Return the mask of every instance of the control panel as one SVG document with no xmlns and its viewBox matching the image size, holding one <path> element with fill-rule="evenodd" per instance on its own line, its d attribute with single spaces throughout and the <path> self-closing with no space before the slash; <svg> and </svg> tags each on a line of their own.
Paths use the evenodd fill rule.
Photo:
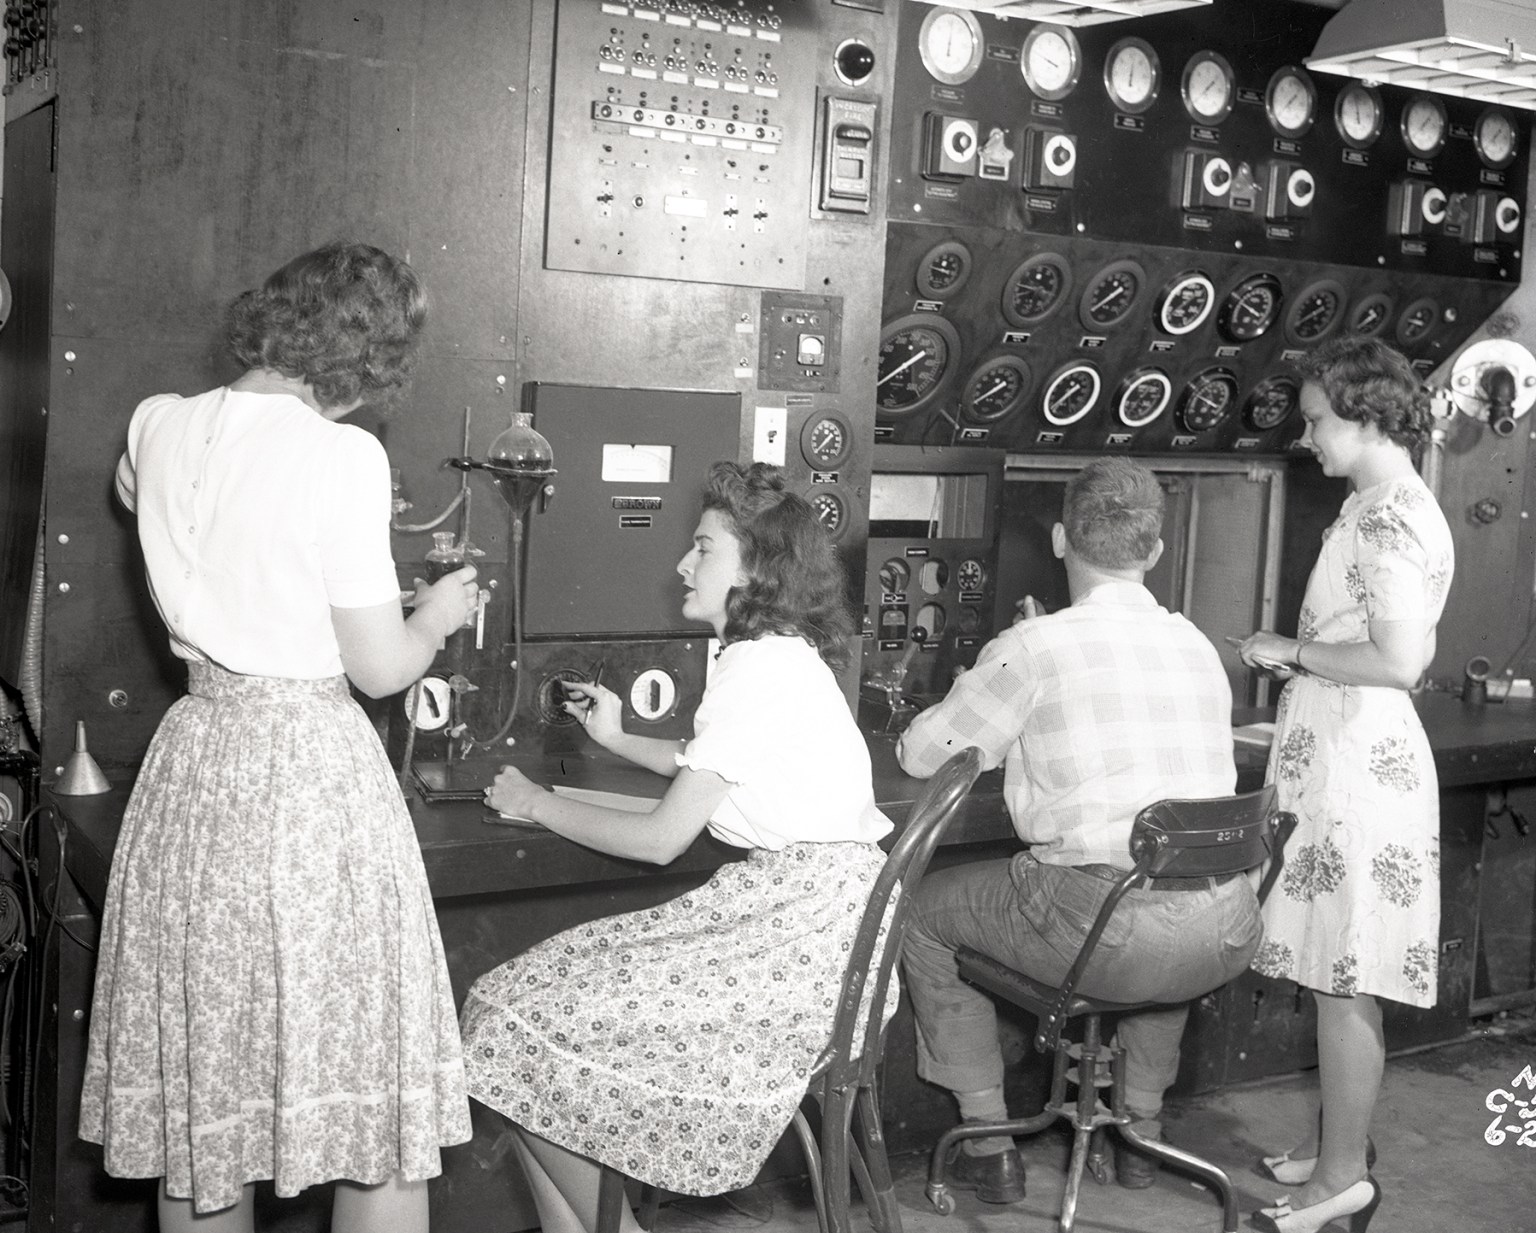
<svg viewBox="0 0 1536 1233">
<path fill-rule="evenodd" d="M 816 114 L 804 102 L 815 96 L 816 14 L 810 5 L 778 5 L 762 0 L 733 4 L 560 0 L 558 18 L 545 262 L 554 269 L 779 288 L 804 287 L 806 255 L 805 215 L 815 163 L 811 150 Z M 828 100 L 824 206 L 830 210 L 868 205 L 874 131 L 871 106 Z"/>
<path fill-rule="evenodd" d="M 999 504 L 1002 498 L 1003 456 L 995 451 L 959 448 L 878 447 L 875 454 L 870 493 L 870 519 L 864 599 L 864 646 L 861 693 L 874 701 L 943 696 L 957 671 L 973 664 L 980 648 L 992 636 L 998 568 Z"/>
<path fill-rule="evenodd" d="M 1281 0 L 1261 6 L 1214 6 L 1118 24 L 1078 29 L 912 5 L 901 12 L 877 405 L 880 441 L 975 444 L 1018 450 L 1275 453 L 1288 449 L 1300 434 L 1294 360 L 1316 343 L 1341 332 L 1385 338 L 1427 375 L 1518 286 L 1530 121 L 1513 108 L 1310 74 L 1301 63 L 1329 14 L 1314 6 Z"/>
</svg>

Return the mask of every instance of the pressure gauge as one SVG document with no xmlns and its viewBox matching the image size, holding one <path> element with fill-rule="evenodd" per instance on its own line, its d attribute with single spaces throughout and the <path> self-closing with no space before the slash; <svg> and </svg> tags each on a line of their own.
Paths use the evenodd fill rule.
<svg viewBox="0 0 1536 1233">
<path fill-rule="evenodd" d="M 1372 293 L 1357 301 L 1350 310 L 1347 327 L 1351 333 L 1364 337 L 1373 337 L 1380 334 L 1390 320 L 1394 309 L 1394 299 L 1383 293 Z"/>
<path fill-rule="evenodd" d="M 1507 166 L 1514 160 L 1517 150 L 1517 136 L 1513 121 L 1507 113 L 1496 108 L 1489 108 L 1479 117 L 1474 130 L 1474 141 L 1479 154 L 1485 164 L 1491 168 L 1501 169 Z"/>
<path fill-rule="evenodd" d="M 1438 323 L 1440 314 L 1438 303 L 1430 297 L 1422 297 L 1409 304 L 1398 321 L 1395 333 L 1398 342 L 1404 345 L 1412 345 L 1425 340 L 1432 332 Z"/>
<path fill-rule="evenodd" d="M 1447 116 L 1443 102 L 1432 96 L 1421 96 L 1411 101 L 1403 112 L 1401 126 L 1404 139 L 1409 151 L 1426 159 L 1438 153 L 1445 143 L 1447 131 Z"/>
<path fill-rule="evenodd" d="M 982 562 L 973 558 L 968 558 L 961 561 L 956 571 L 956 582 L 960 592 L 980 592 L 987 582 L 987 573 Z"/>
<path fill-rule="evenodd" d="M 1111 47 L 1105 59 L 1104 78 L 1107 93 L 1118 110 L 1130 114 L 1138 114 L 1148 109 L 1156 99 L 1160 85 L 1160 61 L 1152 45 L 1136 36 L 1122 39 Z"/>
<path fill-rule="evenodd" d="M 1269 377 L 1258 384 L 1245 402 L 1242 414 L 1243 421 L 1250 429 L 1260 432 L 1269 431 L 1283 423 L 1299 405 L 1299 388 L 1296 382 L 1288 377 Z"/>
<path fill-rule="evenodd" d="M 1248 342 L 1265 334 L 1277 320 L 1282 300 L 1282 285 L 1275 275 L 1268 273 L 1258 273 L 1245 278 L 1235 286 L 1223 302 L 1217 318 L 1217 329 L 1232 342 Z"/>
<path fill-rule="evenodd" d="M 1186 111 L 1197 122 L 1208 124 L 1220 123 L 1231 112 L 1235 95 L 1235 81 L 1233 71 L 1226 58 L 1214 51 L 1206 50 L 1196 53 L 1185 65 L 1182 82 L 1182 94 Z"/>
<path fill-rule="evenodd" d="M 1040 252 L 1030 256 L 1017 266 L 1004 282 L 1000 309 L 1009 324 L 1023 328 L 1031 326 L 1047 317 L 1059 306 L 1071 284 L 1070 270 L 1064 258 L 1054 252 Z"/>
<path fill-rule="evenodd" d="M 1308 344 L 1316 342 L 1330 334 L 1340 321 L 1345 299 L 1344 287 L 1333 279 L 1320 279 L 1304 287 L 1291 303 L 1285 315 L 1284 326 L 1287 338 L 1294 344 Z"/>
<path fill-rule="evenodd" d="M 841 414 L 836 412 L 813 413 L 801 428 L 800 443 L 801 453 L 813 471 L 833 471 L 843 464 L 851 451 L 852 437 L 849 421 Z"/>
<path fill-rule="evenodd" d="M 1159 296 L 1156 308 L 1157 323 L 1164 332 L 1176 336 L 1191 333 L 1204 323 L 1214 307 L 1215 289 L 1209 277 L 1197 270 L 1181 275 L 1166 287 Z"/>
<path fill-rule="evenodd" d="M 971 253 L 966 245 L 958 241 L 943 241 L 928 251 L 919 262 L 916 278 L 917 290 L 927 298 L 944 299 L 961 289 L 969 277 L 972 267 Z"/>
<path fill-rule="evenodd" d="M 841 498 L 833 492 L 819 491 L 812 494 L 809 498 L 809 503 L 813 512 L 817 519 L 833 540 L 837 540 L 846 528 L 848 522 L 846 507 Z"/>
<path fill-rule="evenodd" d="M 1189 432 L 1205 432 L 1215 427 L 1225 420 L 1234 408 L 1238 393 L 1237 377 L 1228 369 L 1218 367 L 1204 370 L 1191 379 L 1182 395 L 1177 414 L 1182 426 Z"/>
<path fill-rule="evenodd" d="M 960 342 L 956 328 L 946 320 L 932 314 L 915 314 L 897 320 L 884 329 L 880 342 L 876 400 L 878 411 L 890 418 L 899 418 L 913 413 L 932 402 L 943 389 L 959 358 Z"/>
<path fill-rule="evenodd" d="M 1169 404 L 1172 394 L 1172 382 L 1162 370 L 1155 368 L 1143 368 L 1133 372 L 1125 378 L 1114 395 L 1112 405 L 1120 421 L 1128 427 L 1137 428 L 1147 425 L 1161 416 Z"/>
<path fill-rule="evenodd" d="M 919 30 L 919 53 L 923 64 L 932 77 L 945 84 L 958 85 L 970 79 L 979 67 L 984 53 L 985 43 L 979 22 L 970 11 L 946 8 L 933 8 L 925 17 Z"/>
<path fill-rule="evenodd" d="M 1086 328 L 1097 331 L 1108 330 L 1123 321 L 1134 307 L 1145 281 L 1145 275 L 1141 266 L 1134 261 L 1124 260 L 1110 263 L 1092 278 L 1080 301 L 1079 308 L 1080 319 Z"/>
<path fill-rule="evenodd" d="M 1067 96 L 1077 83 L 1081 67 L 1081 54 L 1075 34 L 1067 27 L 1043 23 L 1034 26 L 1026 37 L 1020 55 L 1020 68 L 1027 86 L 1038 97 L 1049 100 L 1058 100 Z"/>
<path fill-rule="evenodd" d="M 962 397 L 962 409 L 971 419 L 986 422 L 1001 420 L 1017 411 L 1024 404 L 1032 380 L 1029 368 L 1022 359 L 1014 356 L 1002 356 L 983 363 L 966 383 Z"/>
<path fill-rule="evenodd" d="M 1057 370 L 1048 381 L 1042 400 L 1042 410 L 1047 421 L 1054 425 L 1065 426 L 1076 422 L 1088 414 L 1096 404 L 1102 390 L 1102 379 L 1097 368 L 1091 364 L 1079 362 L 1065 365 Z"/>
<path fill-rule="evenodd" d="M 1301 69 L 1287 66 L 1276 70 L 1269 82 L 1266 93 L 1266 113 L 1271 127 L 1281 136 L 1295 138 L 1304 135 L 1311 127 L 1315 118 L 1317 99 L 1316 88 L 1309 76 Z"/>
<path fill-rule="evenodd" d="M 1346 144 L 1357 149 L 1367 148 L 1377 140 L 1384 125 L 1384 110 L 1378 91 L 1359 82 L 1350 82 L 1340 91 L 1335 105 L 1334 116 L 1336 130 Z"/>
</svg>

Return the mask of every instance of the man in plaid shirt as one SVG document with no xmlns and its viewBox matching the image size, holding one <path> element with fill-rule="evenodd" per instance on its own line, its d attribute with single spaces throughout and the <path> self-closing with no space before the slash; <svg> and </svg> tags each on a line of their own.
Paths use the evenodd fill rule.
<svg viewBox="0 0 1536 1233">
<path fill-rule="evenodd" d="M 1161 607 L 1142 582 L 1162 553 L 1163 492 L 1150 471 L 1126 458 L 1106 457 L 1090 463 L 1067 483 L 1062 520 L 1052 528 L 1053 550 L 1066 566 L 1071 607 L 1047 616 L 1027 597 L 1024 618 L 991 641 L 942 702 L 918 716 L 898 743 L 898 759 L 908 774 L 927 778 L 956 750 L 975 744 L 985 753 L 987 769 L 1005 766 L 1004 800 L 1025 849 L 1009 859 L 983 861 L 928 874 L 917 894 L 902 963 L 916 1018 L 919 1074 L 955 1092 L 964 1120 L 1004 1121 L 1003 1064 L 993 1000 L 957 975 L 955 951 L 969 945 L 1047 984 L 1063 979 L 1115 879 L 1133 866 L 1128 841 L 1136 812 L 1158 799 L 1226 796 L 1235 789 L 1230 686 L 1214 646 L 1190 621 Z M 1246 877 L 1158 882 L 1129 892 L 1111 919 L 1079 987 L 1082 994 L 1114 1001 L 1186 1002 L 1237 976 L 1262 938 L 1257 902 Z M 1124 1017 L 1117 1037 L 1126 1050 L 1127 1103 L 1139 1132 L 1157 1138 L 1163 1091 L 1175 1079 L 1187 1004 Z M 1024 1166 L 1010 1138 L 965 1140 L 949 1179 L 989 1202 L 1012 1203 L 1025 1197 Z M 1153 1184 L 1157 1163 L 1116 1139 L 1118 1180 L 1132 1189 Z"/>
</svg>

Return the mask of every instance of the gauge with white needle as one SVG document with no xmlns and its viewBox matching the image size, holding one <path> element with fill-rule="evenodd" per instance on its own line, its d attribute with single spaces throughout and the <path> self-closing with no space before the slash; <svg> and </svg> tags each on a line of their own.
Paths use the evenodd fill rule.
<svg viewBox="0 0 1536 1233">
<path fill-rule="evenodd" d="M 965 384 L 961 407 L 969 418 L 982 422 L 993 422 L 1011 415 L 1023 405 L 1030 388 L 1031 376 L 1027 363 L 1015 356 L 1001 356 L 984 362 Z"/>
<path fill-rule="evenodd" d="M 943 318 L 931 313 L 913 314 L 890 323 L 883 331 L 880 345 L 876 400 L 878 412 L 889 418 L 906 416 L 929 404 L 942 392 L 959 359 L 960 339 L 955 327 Z"/>
<path fill-rule="evenodd" d="M 1020 55 L 1021 72 L 1028 87 L 1038 97 L 1049 100 L 1059 100 L 1069 94 L 1077 83 L 1081 66 L 1081 54 L 1076 37 L 1068 27 L 1042 23 L 1035 26 L 1026 37 Z"/>
</svg>

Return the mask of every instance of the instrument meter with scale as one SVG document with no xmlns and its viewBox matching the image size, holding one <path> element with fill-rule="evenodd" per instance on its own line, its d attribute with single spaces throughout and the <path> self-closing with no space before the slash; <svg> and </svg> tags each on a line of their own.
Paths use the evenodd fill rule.
<svg viewBox="0 0 1536 1233">
<path fill-rule="evenodd" d="M 1018 327 L 1029 327 L 1049 316 L 1061 304 L 1071 284 L 1071 273 L 1065 259 L 1053 252 L 1042 252 L 1031 255 L 1018 265 L 1005 281 L 1001 299 L 1001 310 L 1007 322 Z"/>
<path fill-rule="evenodd" d="M 1114 44 L 1106 55 L 1104 77 L 1106 91 L 1117 109 L 1128 114 L 1138 114 L 1148 109 L 1156 100 L 1160 82 L 1160 61 L 1152 45 L 1140 38 L 1127 37 Z"/>
</svg>

